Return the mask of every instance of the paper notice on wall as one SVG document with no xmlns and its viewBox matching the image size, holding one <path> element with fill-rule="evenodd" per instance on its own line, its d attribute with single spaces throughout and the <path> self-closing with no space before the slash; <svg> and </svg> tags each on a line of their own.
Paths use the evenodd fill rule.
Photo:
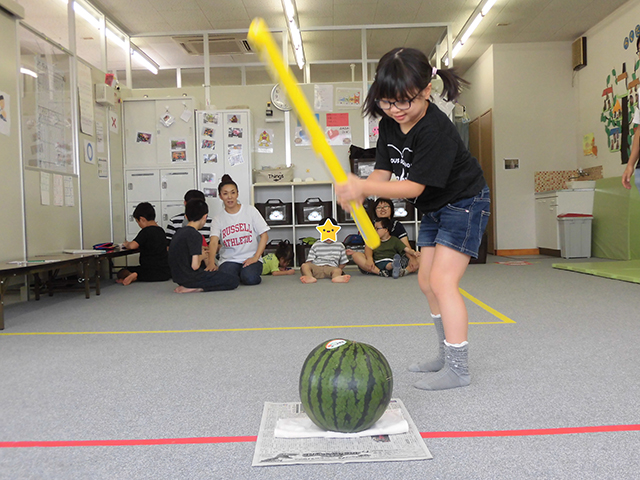
<svg viewBox="0 0 640 480">
<path fill-rule="evenodd" d="M 333 85 L 314 85 L 314 109 L 317 111 L 331 111 L 333 107 Z"/>
<path fill-rule="evenodd" d="M 0 134 L 8 136 L 10 135 L 10 114 L 9 116 L 10 108 L 10 96 L 6 93 L 0 90 Z"/>
<path fill-rule="evenodd" d="M 108 163 L 107 158 L 99 158 L 97 159 L 98 165 L 98 178 L 103 179 L 108 179 Z"/>
<path fill-rule="evenodd" d="M 342 126 L 340 127 L 326 127 L 325 133 L 330 145 L 338 146 L 339 145 L 351 145 L 352 141 L 350 126 Z"/>
<path fill-rule="evenodd" d="M 243 152 L 243 146 L 240 144 L 230 144 L 228 147 L 227 156 L 229 165 L 234 166 L 239 165 L 244 163 Z"/>
<path fill-rule="evenodd" d="M 53 177 L 53 206 L 64 206 L 64 196 L 63 177 L 62 175 L 54 174 Z"/>
<path fill-rule="evenodd" d="M 97 152 L 100 153 L 104 153 L 105 151 L 104 136 L 104 126 L 102 122 L 100 122 L 96 121 L 95 125 L 96 131 L 96 142 Z"/>
<path fill-rule="evenodd" d="M 80 62 L 77 63 L 78 73 L 78 93 L 80 116 L 80 122 L 81 132 L 93 136 L 94 134 L 94 119 L 93 84 L 91 74 L 91 68 Z"/>
<path fill-rule="evenodd" d="M 73 181 L 73 177 L 69 176 L 64 176 L 64 202 L 65 206 L 72 207 L 75 205 L 75 199 Z"/>
<path fill-rule="evenodd" d="M 51 174 L 44 172 L 40 172 L 40 189 L 41 205 L 51 205 L 50 196 L 50 180 Z"/>
</svg>

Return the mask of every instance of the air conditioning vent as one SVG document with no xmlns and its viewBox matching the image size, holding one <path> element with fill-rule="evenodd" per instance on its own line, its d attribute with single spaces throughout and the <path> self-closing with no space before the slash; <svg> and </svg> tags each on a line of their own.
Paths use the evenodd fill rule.
<svg viewBox="0 0 640 480">
<path fill-rule="evenodd" d="M 572 45 L 572 67 L 574 71 L 579 70 L 587 66 L 587 38 L 583 36 L 574 41 Z"/>
<path fill-rule="evenodd" d="M 218 55 L 237 55 L 253 53 L 250 45 L 248 41 L 240 35 L 221 35 L 217 36 L 209 36 L 209 54 L 213 56 Z M 203 36 L 199 35 L 193 35 L 191 36 L 177 36 L 171 38 L 178 44 L 190 55 L 197 56 L 204 56 L 204 47 Z"/>
</svg>

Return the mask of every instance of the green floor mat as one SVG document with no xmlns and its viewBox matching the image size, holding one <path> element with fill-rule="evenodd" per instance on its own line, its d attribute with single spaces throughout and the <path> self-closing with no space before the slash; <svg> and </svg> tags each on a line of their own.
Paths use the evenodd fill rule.
<svg viewBox="0 0 640 480">
<path fill-rule="evenodd" d="M 635 260 L 623 261 L 601 262 L 571 263 L 557 263 L 551 265 L 554 268 L 583 273 L 629 282 L 640 283 L 640 260 Z"/>
</svg>

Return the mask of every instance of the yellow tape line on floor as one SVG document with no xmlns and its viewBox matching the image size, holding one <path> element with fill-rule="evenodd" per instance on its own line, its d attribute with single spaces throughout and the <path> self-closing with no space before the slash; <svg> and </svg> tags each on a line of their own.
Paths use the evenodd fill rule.
<svg viewBox="0 0 640 480">
<path fill-rule="evenodd" d="M 204 333 L 227 332 L 266 331 L 301 330 L 332 329 L 365 328 L 413 327 L 433 325 L 433 323 L 407 323 L 405 324 L 381 324 L 359 325 L 315 326 L 275 327 L 256 327 L 234 328 L 206 329 L 176 330 L 129 331 L 110 331 L 62 332 L 32 332 L 0 333 L 0 336 L 17 336 L 40 335 L 107 335 L 130 334 L 174 333 Z M 486 325 L 510 323 L 517 323 L 514 321 L 472 296 L 464 290 L 460 289 L 461 294 L 468 299 L 488 312 L 500 319 L 502 321 L 478 322 L 470 322 L 470 325 Z"/>
</svg>

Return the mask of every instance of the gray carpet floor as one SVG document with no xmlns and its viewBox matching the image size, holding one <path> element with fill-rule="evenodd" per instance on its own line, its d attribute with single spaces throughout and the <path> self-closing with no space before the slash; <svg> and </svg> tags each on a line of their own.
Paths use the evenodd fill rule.
<svg viewBox="0 0 640 480">
<path fill-rule="evenodd" d="M 260 287 L 241 287 L 231 292 L 176 295 L 172 282 L 124 286 L 106 282 L 100 296 L 86 300 L 81 293 L 61 293 L 35 301 L 11 304 L 5 308 L 5 330 L 0 333 L 0 479 L 323 479 L 347 476 L 358 479 L 634 479 L 640 477 L 640 431 L 587 433 L 437 438 L 424 439 L 435 459 L 427 461 L 268 467 L 251 467 L 255 442 L 184 445 L 90 446 L 10 448 L 1 442 L 110 440 L 253 436 L 258 433 L 264 402 L 298 402 L 298 375 L 307 353 L 322 341 L 342 337 L 372 344 L 384 353 L 394 370 L 394 397 L 401 398 L 421 432 L 510 431 L 640 424 L 639 340 L 638 285 L 551 268 L 558 258 L 531 257 L 527 266 L 499 265 L 497 261 L 513 260 L 489 256 L 487 264 L 470 265 L 461 285 L 468 294 L 515 323 L 506 322 L 469 300 L 471 386 L 442 392 L 423 392 L 411 386 L 421 377 L 405 367 L 436 349 L 433 326 L 413 326 L 431 321 L 415 275 L 395 280 L 364 276 L 352 270 L 352 282 L 341 286 L 324 279 L 313 285 L 301 285 L 298 276 L 264 278 Z"/>
</svg>

